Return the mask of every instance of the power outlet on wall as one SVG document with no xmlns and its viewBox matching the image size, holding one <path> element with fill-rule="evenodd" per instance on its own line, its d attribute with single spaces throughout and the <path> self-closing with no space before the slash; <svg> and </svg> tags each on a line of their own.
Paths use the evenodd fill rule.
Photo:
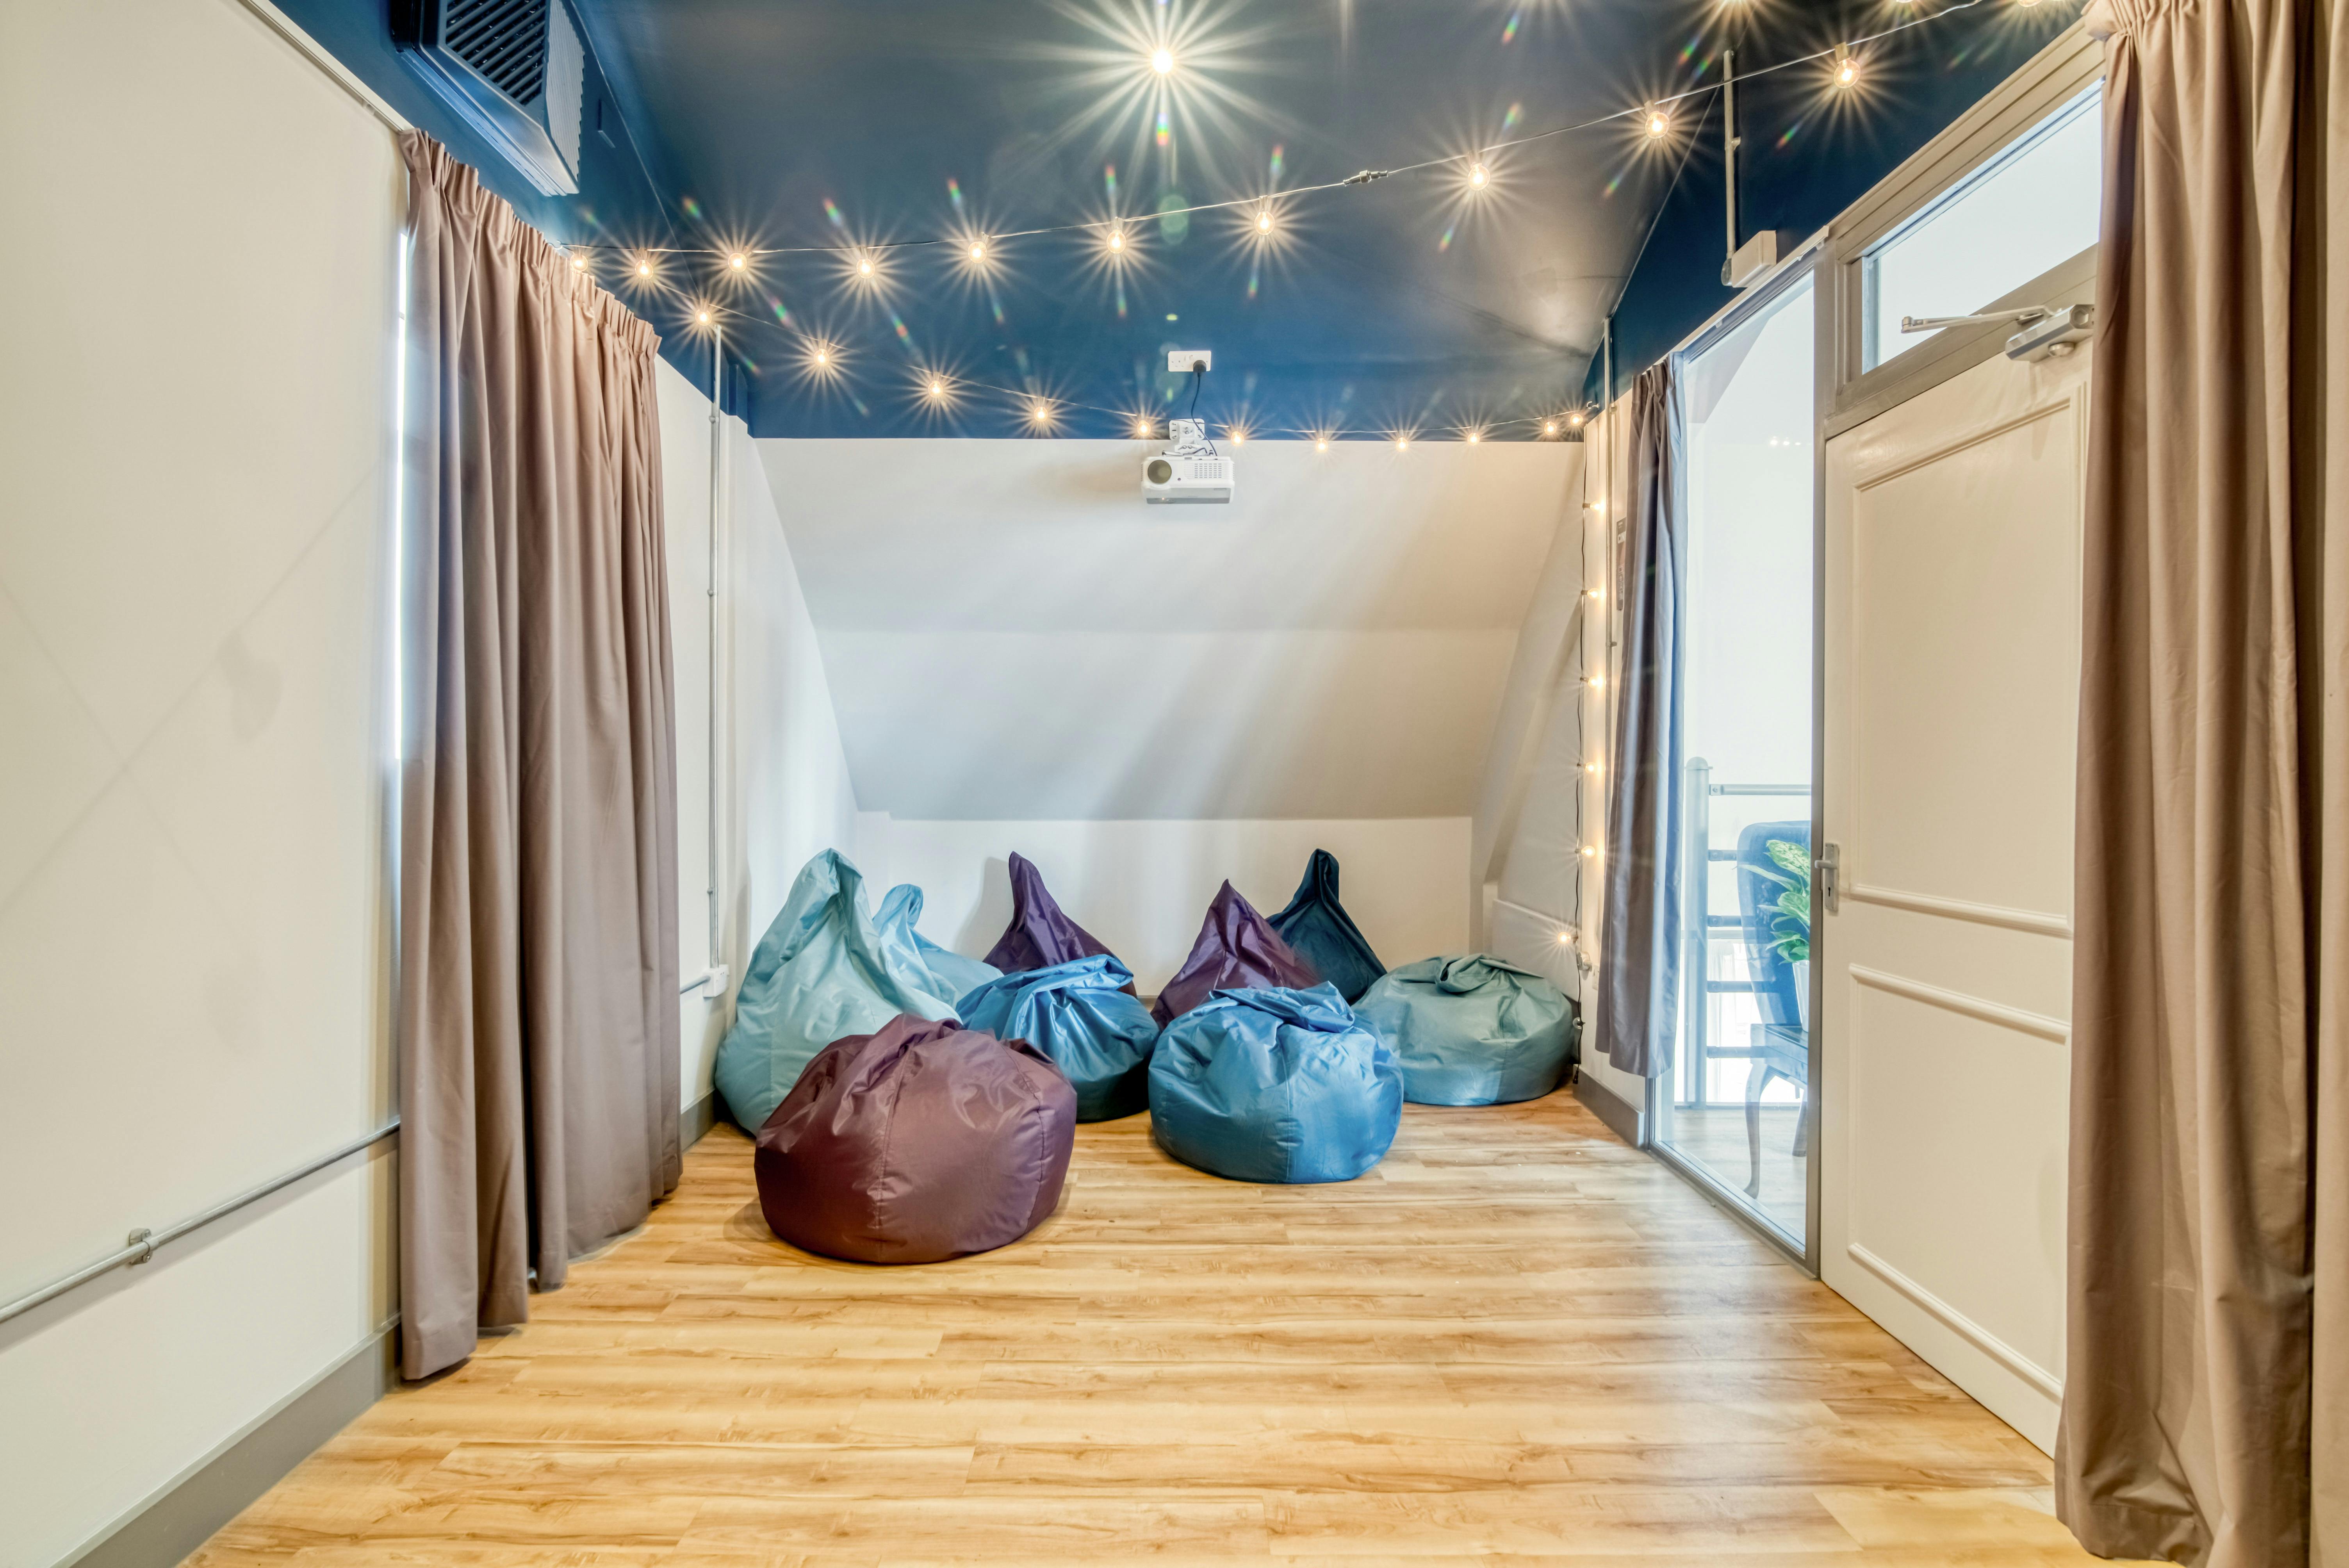
<svg viewBox="0 0 2349 1568">
<path fill-rule="evenodd" d="M 1188 374 L 1195 370 L 1212 371 L 1212 350 L 1169 350 L 1168 355 L 1168 368 L 1171 373 Z"/>
</svg>

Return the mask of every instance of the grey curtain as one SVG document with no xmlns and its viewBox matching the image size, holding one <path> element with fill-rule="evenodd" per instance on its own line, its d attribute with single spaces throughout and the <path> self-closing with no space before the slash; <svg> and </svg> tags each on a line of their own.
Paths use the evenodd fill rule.
<svg viewBox="0 0 2349 1568">
<path fill-rule="evenodd" d="M 2105 204 L 2090 433 L 2076 875 L 2066 1380 L 2056 1465 L 2058 1511 L 2092 1552 L 2232 1568 L 2349 1564 L 2349 542 L 2340 455 L 2349 451 L 2344 151 L 2340 0 L 2098 0 L 2090 24 L 2109 36 Z"/>
<path fill-rule="evenodd" d="M 1651 1077 L 1671 1066 L 1676 1026 L 1681 968 L 1682 857 L 1685 811 L 1682 797 L 1682 615 L 1685 592 L 1684 436 L 1681 401 L 1669 361 L 1641 373 L 1628 395 L 1628 534 L 1617 575 L 1624 614 L 1604 851 L 1599 866 L 1603 920 L 1599 966 L 1601 989 L 1602 1048 L 1611 1064 L 1631 1073 Z"/>
<path fill-rule="evenodd" d="M 421 1377 L 468 1357 L 481 1328 L 523 1323 L 529 1292 L 562 1284 L 569 1259 L 639 1223 L 680 1171 L 674 740 L 652 330 L 574 268 L 434 140 L 410 132 L 401 137 L 410 189 L 404 531 L 409 563 L 404 679 L 398 1037 L 403 1124 L 400 1166 L 402 1344 L 405 1375 Z"/>
</svg>

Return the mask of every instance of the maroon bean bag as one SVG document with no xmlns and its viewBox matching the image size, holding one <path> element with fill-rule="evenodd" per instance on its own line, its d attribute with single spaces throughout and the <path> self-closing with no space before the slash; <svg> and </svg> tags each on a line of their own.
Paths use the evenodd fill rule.
<svg viewBox="0 0 2349 1568">
<path fill-rule="evenodd" d="M 1156 998 L 1153 1011 L 1162 1026 L 1206 1001 L 1217 989 L 1262 987 L 1309 989 L 1322 982 L 1315 967 L 1289 946 L 1226 880 L 1212 903 L 1190 955 Z"/>
<path fill-rule="evenodd" d="M 762 1213 L 777 1237 L 808 1251 L 861 1262 L 895 1264 L 932 1262 L 1003 1246 L 1030 1232 L 1057 1207 L 1072 1150 L 1077 1097 L 1067 1078 L 1033 1047 L 940 1021 L 900 1014 L 876 1033 L 837 1039 L 815 1057 L 757 1135 L 754 1169 Z"/>
<path fill-rule="evenodd" d="M 1007 975 L 1050 967 L 1099 954 L 1113 955 L 1106 946 L 1067 916 L 1047 889 L 1035 864 L 1015 851 L 1008 857 L 1014 911 L 1007 929 L 984 961 Z M 1135 994 L 1131 980 L 1121 988 L 1130 995 Z"/>
</svg>

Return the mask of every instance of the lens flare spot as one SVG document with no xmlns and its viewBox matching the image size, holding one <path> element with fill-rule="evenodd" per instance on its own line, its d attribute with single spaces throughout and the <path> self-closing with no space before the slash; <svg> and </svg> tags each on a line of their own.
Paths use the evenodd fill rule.
<svg viewBox="0 0 2349 1568">
<path fill-rule="evenodd" d="M 1157 113 L 1155 128 L 1155 144 L 1162 149 L 1171 146 L 1172 137 L 1170 121 L 1166 111 L 1163 108 Z"/>
<path fill-rule="evenodd" d="M 1117 194 L 1117 171 L 1113 162 L 1105 165 L 1104 175 L 1105 191 L 1109 199 L 1114 203 Z"/>
<path fill-rule="evenodd" d="M 1505 115 L 1502 129 L 1505 133 L 1514 129 L 1523 120 L 1523 105 L 1519 103 L 1512 103 Z"/>
<path fill-rule="evenodd" d="M 681 201 L 682 210 L 688 217 L 697 220 L 700 219 L 702 215 L 701 210 L 695 199 L 690 196 L 685 196 Z"/>
<path fill-rule="evenodd" d="M 1439 240 L 1438 248 L 1440 253 L 1447 251 L 1454 237 L 1456 224 L 1447 227 Z"/>
<path fill-rule="evenodd" d="M 904 321 L 893 311 L 889 315 L 896 335 L 901 342 L 910 347 L 910 334 Z"/>
<path fill-rule="evenodd" d="M 773 315 L 781 325 L 790 325 L 792 318 L 786 305 L 778 298 L 770 295 L 769 303 Z"/>
<path fill-rule="evenodd" d="M 950 176 L 947 181 L 947 187 L 954 211 L 958 214 L 963 211 L 964 202 L 963 196 L 957 180 Z"/>
<path fill-rule="evenodd" d="M 1789 126 L 1786 129 L 1777 139 L 1775 145 L 1779 149 L 1784 149 L 1795 139 L 1803 127 L 1803 121 L 1797 120 Z"/>
<path fill-rule="evenodd" d="M 1247 298 L 1250 301 L 1257 299 L 1259 290 L 1259 274 L 1257 269 L 1252 265 L 1247 290 Z"/>
<path fill-rule="evenodd" d="M 1522 21 L 1522 11 L 1512 13 L 1505 27 L 1502 36 L 1504 46 L 1513 42 L 1519 30 Z"/>
<path fill-rule="evenodd" d="M 1277 144 L 1272 150 L 1269 161 L 1269 171 L 1271 180 L 1276 183 L 1283 178 L 1285 150 L 1283 146 Z"/>
<path fill-rule="evenodd" d="M 828 196 L 823 202 L 823 209 L 832 226 L 836 229 L 844 228 L 844 217 L 841 211 Z"/>
<path fill-rule="evenodd" d="M 1116 312 L 1120 320 L 1127 319 L 1128 304 L 1121 283 L 1116 286 L 1115 294 Z"/>
</svg>

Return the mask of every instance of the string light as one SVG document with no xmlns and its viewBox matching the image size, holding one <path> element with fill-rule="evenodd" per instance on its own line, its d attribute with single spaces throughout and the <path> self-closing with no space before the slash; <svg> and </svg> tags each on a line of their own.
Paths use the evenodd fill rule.
<svg viewBox="0 0 2349 1568">
<path fill-rule="evenodd" d="M 1855 85 L 1858 77 L 1857 63 L 1851 54 L 1848 46 L 1838 44 L 1836 48 L 1836 67 L 1833 79 L 1838 88 L 1847 88 Z"/>
<path fill-rule="evenodd" d="M 1464 438 L 1467 444 L 1481 444 L 1481 431 L 1472 429 L 1466 432 Z"/>
<path fill-rule="evenodd" d="M 927 383 L 927 393 L 933 399 L 943 397 L 947 390 L 945 382 L 941 379 L 934 377 Z"/>
<path fill-rule="evenodd" d="M 1327 451 L 1330 443 L 1326 437 L 1317 436 L 1314 443 L 1316 451 Z"/>
<path fill-rule="evenodd" d="M 1556 435 L 1557 428 L 1556 419 L 1548 419 L 1544 421 L 1544 434 L 1548 435 Z"/>
<path fill-rule="evenodd" d="M 706 325 L 711 322 L 710 313 L 705 309 L 698 312 L 696 316 L 697 324 Z"/>
<path fill-rule="evenodd" d="M 1134 433 L 1137 438 L 1148 438 L 1152 432 L 1152 426 L 1148 420 L 1136 420 Z"/>
<path fill-rule="evenodd" d="M 860 258 L 858 264 L 858 272 L 860 275 L 870 277 L 874 272 L 874 263 L 869 257 Z"/>
<path fill-rule="evenodd" d="M 1482 189 L 1488 184 L 1488 172 L 1483 162 L 1479 161 L 1472 165 L 1469 174 L 1469 182 L 1472 187 Z"/>
<path fill-rule="evenodd" d="M 639 260 L 636 269 L 636 274 L 641 277 L 649 277 L 652 273 L 651 263 L 647 261 Z"/>
<path fill-rule="evenodd" d="M 579 271 L 584 271 L 586 266 L 586 262 L 584 256 L 574 254 L 571 259 L 574 269 Z"/>
<path fill-rule="evenodd" d="M 1108 238 L 1108 248 L 1113 252 L 1123 252 L 1125 246 L 1125 240 L 1123 231 L 1112 230 Z"/>
<path fill-rule="evenodd" d="M 1394 443 L 1396 452 L 1407 452 L 1410 445 L 1408 438 L 1397 438 Z"/>
<path fill-rule="evenodd" d="M 733 270 L 740 271 L 746 270 L 748 263 L 748 259 L 746 255 L 738 253 L 730 258 L 730 265 Z"/>
<path fill-rule="evenodd" d="M 1570 414 L 1568 421 L 1571 428 L 1580 428 L 1585 421 L 1585 413 L 1578 409 Z"/>
<path fill-rule="evenodd" d="M 1664 138 L 1669 127 L 1669 118 L 1661 108 L 1651 104 L 1644 111 L 1644 124 L 1647 136 L 1652 139 Z"/>
<path fill-rule="evenodd" d="M 1273 219 L 1269 208 L 1259 209 L 1256 223 L 1257 232 L 1261 234 L 1269 234 L 1273 226 Z"/>
<path fill-rule="evenodd" d="M 983 261 L 987 253 L 987 245 L 983 239 L 972 240 L 968 246 L 968 254 L 969 259 L 974 262 Z"/>
</svg>

